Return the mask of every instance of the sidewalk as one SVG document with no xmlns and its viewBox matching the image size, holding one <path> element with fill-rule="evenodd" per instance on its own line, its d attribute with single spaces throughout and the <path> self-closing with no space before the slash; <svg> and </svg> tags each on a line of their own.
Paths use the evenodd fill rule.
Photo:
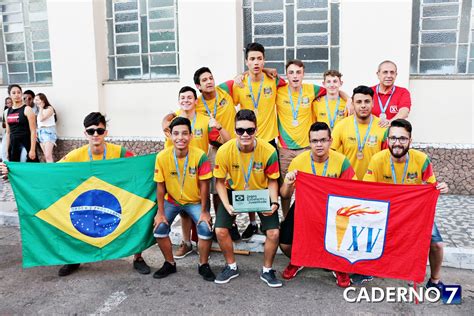
<svg viewBox="0 0 474 316">
<path fill-rule="evenodd" d="M 438 202 L 436 213 L 436 221 L 441 234 L 444 240 L 445 248 L 443 266 L 450 267 L 474 270 L 474 196 L 468 195 L 441 195 Z M 16 205 L 11 187 L 8 182 L 0 181 L 0 226 L 19 226 L 18 215 Z M 242 250 L 247 250 L 253 252 L 263 252 L 263 244 L 266 238 L 262 235 L 254 235 L 248 242 L 240 241 L 235 243 L 235 249 Z M 181 240 L 181 224 L 179 220 L 176 220 L 172 227 L 172 231 L 170 236 L 174 244 L 179 244 Z M 242 215 L 238 217 L 237 223 L 241 233 L 248 226 L 248 217 Z M 219 247 L 217 243 L 214 243 L 213 247 Z"/>
</svg>

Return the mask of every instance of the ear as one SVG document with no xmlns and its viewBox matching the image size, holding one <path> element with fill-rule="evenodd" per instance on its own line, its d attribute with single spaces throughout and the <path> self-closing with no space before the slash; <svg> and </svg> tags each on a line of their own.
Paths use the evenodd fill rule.
<svg viewBox="0 0 474 316">
<path fill-rule="evenodd" d="M 108 135 L 108 130 L 105 130 L 104 137 L 107 137 Z"/>
</svg>

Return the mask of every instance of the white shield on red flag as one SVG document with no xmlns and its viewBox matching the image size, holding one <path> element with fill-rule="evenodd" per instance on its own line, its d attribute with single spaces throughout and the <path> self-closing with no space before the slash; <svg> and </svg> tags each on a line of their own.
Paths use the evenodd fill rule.
<svg viewBox="0 0 474 316">
<path fill-rule="evenodd" d="M 390 206 L 390 202 L 386 201 L 372 200 L 332 195 L 328 195 L 326 214 L 325 241 L 325 249 L 332 254 L 344 258 L 352 263 L 363 260 L 372 260 L 380 258 L 383 254 L 387 228 L 387 223 Z"/>
</svg>

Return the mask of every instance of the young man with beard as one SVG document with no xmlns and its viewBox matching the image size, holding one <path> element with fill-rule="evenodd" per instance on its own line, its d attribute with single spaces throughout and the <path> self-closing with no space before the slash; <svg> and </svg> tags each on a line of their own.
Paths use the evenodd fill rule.
<svg viewBox="0 0 474 316">
<path fill-rule="evenodd" d="M 362 180 L 366 172 L 370 160 L 372 156 L 386 147 L 386 129 L 379 126 L 380 119 L 372 114 L 373 102 L 373 93 L 372 89 L 366 86 L 358 86 L 353 91 L 352 102 L 356 113 L 344 119 L 337 125 L 333 131 L 333 140 L 331 148 L 338 151 L 346 156 L 349 160 L 356 173 L 358 179 Z"/>
<path fill-rule="evenodd" d="M 443 182 L 437 184 L 430 158 L 424 153 L 414 149 L 410 149 L 412 128 L 411 124 L 407 121 L 403 119 L 397 119 L 392 121 L 388 131 L 388 149 L 382 151 L 374 155 L 370 161 L 366 174 L 364 177 L 364 181 L 378 182 L 396 184 L 415 184 L 436 183 L 436 188 L 442 193 L 447 193 L 449 190 L 447 184 Z M 440 280 L 441 276 L 441 268 L 443 257 L 443 249 L 442 238 L 438 230 L 436 223 L 433 224 L 432 235 L 429 256 L 431 275 L 426 285 L 427 288 L 432 287 L 438 288 L 442 292 L 444 285 Z"/>
</svg>

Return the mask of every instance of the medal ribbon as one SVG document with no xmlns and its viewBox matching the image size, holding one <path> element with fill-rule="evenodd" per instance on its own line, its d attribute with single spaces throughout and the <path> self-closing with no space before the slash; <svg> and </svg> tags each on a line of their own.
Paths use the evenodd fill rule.
<svg viewBox="0 0 474 316">
<path fill-rule="evenodd" d="M 362 152 L 368 137 L 371 127 L 373 120 L 373 116 L 371 115 L 369 124 L 362 143 L 361 145 L 360 139 L 360 135 L 357 120 L 356 122 L 356 117 L 354 114 L 354 126 L 356 131 L 356 135 L 358 146 L 358 151 L 361 152 Z"/>
<path fill-rule="evenodd" d="M 382 107 L 382 102 L 379 93 L 380 84 L 378 84 L 376 88 L 376 91 L 378 99 L 379 106 L 381 113 L 385 113 L 388 106 L 393 95 L 395 91 L 395 86 L 392 87 L 390 96 L 389 97 L 386 103 Z"/>
<path fill-rule="evenodd" d="M 181 177 L 181 172 L 179 168 L 178 158 L 177 158 L 175 149 L 173 149 L 173 154 L 175 166 L 178 178 L 178 182 L 181 182 L 180 184 L 181 188 L 181 197 L 183 192 L 185 182 L 185 178 L 187 173 L 187 168 L 189 160 L 189 150 L 188 152 L 185 159 L 183 171 L 183 177 L 181 181 L 180 181 Z"/>
<path fill-rule="evenodd" d="M 338 110 L 340 103 L 340 97 L 338 97 L 335 109 L 333 115 L 331 116 L 328 99 L 327 95 L 325 96 L 326 108 L 328 117 L 330 125 L 331 131 L 334 127 L 337 116 Z"/>
<path fill-rule="evenodd" d="M 391 167 L 392 177 L 394 184 L 397 184 L 396 172 L 395 171 L 394 164 L 392 158 L 392 156 L 390 156 L 390 161 Z M 406 177 L 409 160 L 409 155 L 407 152 L 407 157 L 405 163 L 402 179 L 401 184 L 403 184 L 405 180 Z"/>
<path fill-rule="evenodd" d="M 300 88 L 298 98 L 296 109 L 295 108 L 293 101 L 292 93 L 290 88 L 288 84 L 288 91 L 289 99 L 292 111 L 293 119 L 295 121 L 297 121 L 297 119 L 301 102 L 302 94 L 302 87 Z"/>
<path fill-rule="evenodd" d="M 93 161 L 93 157 L 91 152 L 90 145 L 88 148 L 88 153 L 90 161 Z M 102 160 L 106 160 L 106 144 L 104 144 L 104 150 Z"/>
<path fill-rule="evenodd" d="M 255 150 L 256 148 L 256 142 L 254 142 L 254 148 L 249 164 L 247 168 L 247 172 L 245 174 L 244 167 L 243 169 L 244 165 L 240 153 L 239 143 L 236 141 L 238 152 L 239 159 L 240 165 L 242 168 L 243 176 L 244 174 L 245 187 L 249 188 L 249 182 L 253 166 Z"/>
<path fill-rule="evenodd" d="M 312 153 L 310 153 L 310 158 L 311 162 L 312 172 L 314 175 L 317 175 Z M 328 159 L 325 161 L 322 176 L 326 176 L 328 166 L 329 156 Z"/>
<path fill-rule="evenodd" d="M 218 95 L 217 90 L 215 91 L 216 95 L 214 106 L 213 117 L 216 118 L 217 109 L 218 105 Z M 209 107 L 206 101 L 202 95 L 201 94 L 201 99 L 204 105 L 207 112 L 208 116 L 211 116 L 211 112 Z"/>
<path fill-rule="evenodd" d="M 248 85 L 250 93 L 254 107 L 255 110 L 258 110 L 258 105 L 261 94 L 262 89 L 263 85 L 264 77 L 262 74 L 262 79 L 261 79 L 258 93 L 257 100 L 255 100 L 252 87 L 250 76 L 248 76 Z"/>
</svg>

